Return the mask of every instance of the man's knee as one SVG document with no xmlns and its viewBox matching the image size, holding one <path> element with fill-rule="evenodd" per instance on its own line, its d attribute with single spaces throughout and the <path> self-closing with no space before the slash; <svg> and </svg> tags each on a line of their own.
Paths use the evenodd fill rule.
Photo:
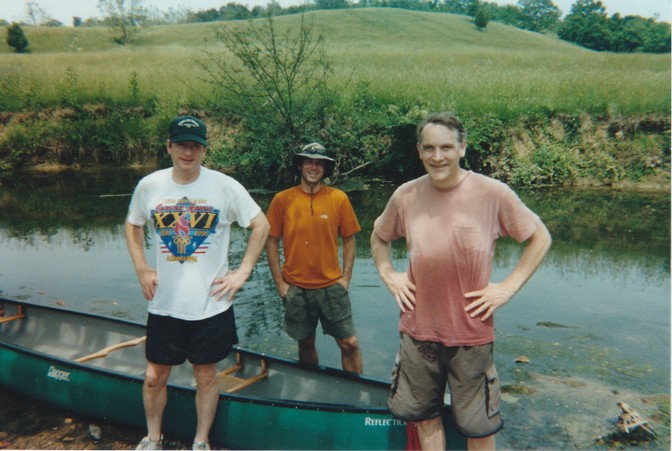
<svg viewBox="0 0 672 451">
<path fill-rule="evenodd" d="M 353 336 L 345 339 L 336 339 L 337 344 L 344 353 L 349 354 L 355 353 L 359 352 L 359 346 L 357 336 Z"/>
<path fill-rule="evenodd" d="M 206 389 L 212 386 L 217 383 L 216 365 L 193 365 L 194 378 L 196 383 L 197 388 Z"/>
</svg>

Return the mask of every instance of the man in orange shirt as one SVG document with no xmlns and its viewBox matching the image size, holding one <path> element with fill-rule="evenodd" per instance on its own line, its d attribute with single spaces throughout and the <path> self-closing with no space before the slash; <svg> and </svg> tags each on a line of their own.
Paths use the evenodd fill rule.
<svg viewBox="0 0 672 451">
<path fill-rule="evenodd" d="M 348 290 L 355 259 L 355 235 L 361 229 L 348 197 L 343 191 L 322 184 L 322 180 L 333 173 L 335 161 L 319 143 L 310 143 L 292 158 L 292 169 L 300 178 L 299 185 L 277 193 L 269 206 L 268 219 L 271 226 L 266 245 L 267 258 L 274 282 L 285 307 L 285 331 L 299 343 L 299 361 L 304 364 L 317 365 L 319 360 L 315 344 L 315 331 L 319 320 L 325 333 L 334 337 L 341 351 L 343 370 L 361 374 L 363 370 L 362 360 L 353 320 Z M 340 236 L 343 247 L 343 266 L 340 266 L 338 252 Z M 284 263 L 281 267 L 279 244 L 282 239 Z"/>
</svg>

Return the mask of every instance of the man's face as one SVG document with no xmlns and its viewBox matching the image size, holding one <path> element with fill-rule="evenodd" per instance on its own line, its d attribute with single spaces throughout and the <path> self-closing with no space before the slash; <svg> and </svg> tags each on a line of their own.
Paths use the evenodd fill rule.
<svg viewBox="0 0 672 451">
<path fill-rule="evenodd" d="M 324 165 L 324 161 L 320 159 L 316 159 L 304 158 L 301 165 L 301 176 L 304 181 L 309 185 L 314 185 L 320 182 L 324 175 L 325 168 Z"/>
<path fill-rule="evenodd" d="M 431 123 L 423 129 L 421 136 L 421 141 L 417 146 L 419 156 L 433 184 L 439 188 L 448 188 L 454 186 L 459 180 L 460 167 L 459 164 L 460 159 L 464 157 L 466 150 L 466 143 L 460 143 L 458 137 L 458 132 L 445 126 Z"/>
<path fill-rule="evenodd" d="M 175 143 L 168 141 L 168 153 L 170 154 L 173 164 L 173 166 L 179 170 L 188 171 L 194 170 L 200 166 L 206 154 L 206 147 L 202 144 L 191 141 L 186 141 Z"/>
</svg>

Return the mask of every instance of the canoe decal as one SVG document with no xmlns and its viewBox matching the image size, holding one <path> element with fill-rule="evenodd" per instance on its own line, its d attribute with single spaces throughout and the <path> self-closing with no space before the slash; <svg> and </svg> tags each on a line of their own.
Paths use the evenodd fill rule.
<svg viewBox="0 0 672 451">
<path fill-rule="evenodd" d="M 201 199 L 191 200 L 185 197 L 170 205 L 174 200 L 167 200 L 165 204 L 159 204 L 152 212 L 153 223 L 162 243 L 162 253 L 168 254 L 168 261 L 189 262 L 196 262 L 198 258 L 193 254 L 204 254 L 208 248 L 206 240 L 210 234 L 214 234 L 219 220 L 219 210 L 207 205 L 196 205 L 207 201 Z"/>
<path fill-rule="evenodd" d="M 397 419 L 391 418 L 377 418 L 365 417 L 364 421 L 364 425 L 370 427 L 381 427 L 400 426 L 404 426 L 406 425 L 405 421 Z"/>
<path fill-rule="evenodd" d="M 47 375 L 47 377 L 54 378 L 52 379 L 63 381 L 70 382 L 70 375 L 71 373 L 66 371 L 60 370 L 55 367 L 52 365 L 51 367 L 50 365 Z"/>
</svg>

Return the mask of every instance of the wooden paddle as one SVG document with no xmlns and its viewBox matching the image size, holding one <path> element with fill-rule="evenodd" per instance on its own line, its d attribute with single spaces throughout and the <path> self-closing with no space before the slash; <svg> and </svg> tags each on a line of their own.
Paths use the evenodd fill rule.
<svg viewBox="0 0 672 451">
<path fill-rule="evenodd" d="M 100 358 L 105 357 L 110 353 L 116 350 L 128 347 L 132 347 L 144 342 L 146 340 L 146 336 L 138 338 L 107 347 L 101 350 L 86 356 L 74 360 L 79 363 L 83 363 L 91 360 Z"/>
</svg>

